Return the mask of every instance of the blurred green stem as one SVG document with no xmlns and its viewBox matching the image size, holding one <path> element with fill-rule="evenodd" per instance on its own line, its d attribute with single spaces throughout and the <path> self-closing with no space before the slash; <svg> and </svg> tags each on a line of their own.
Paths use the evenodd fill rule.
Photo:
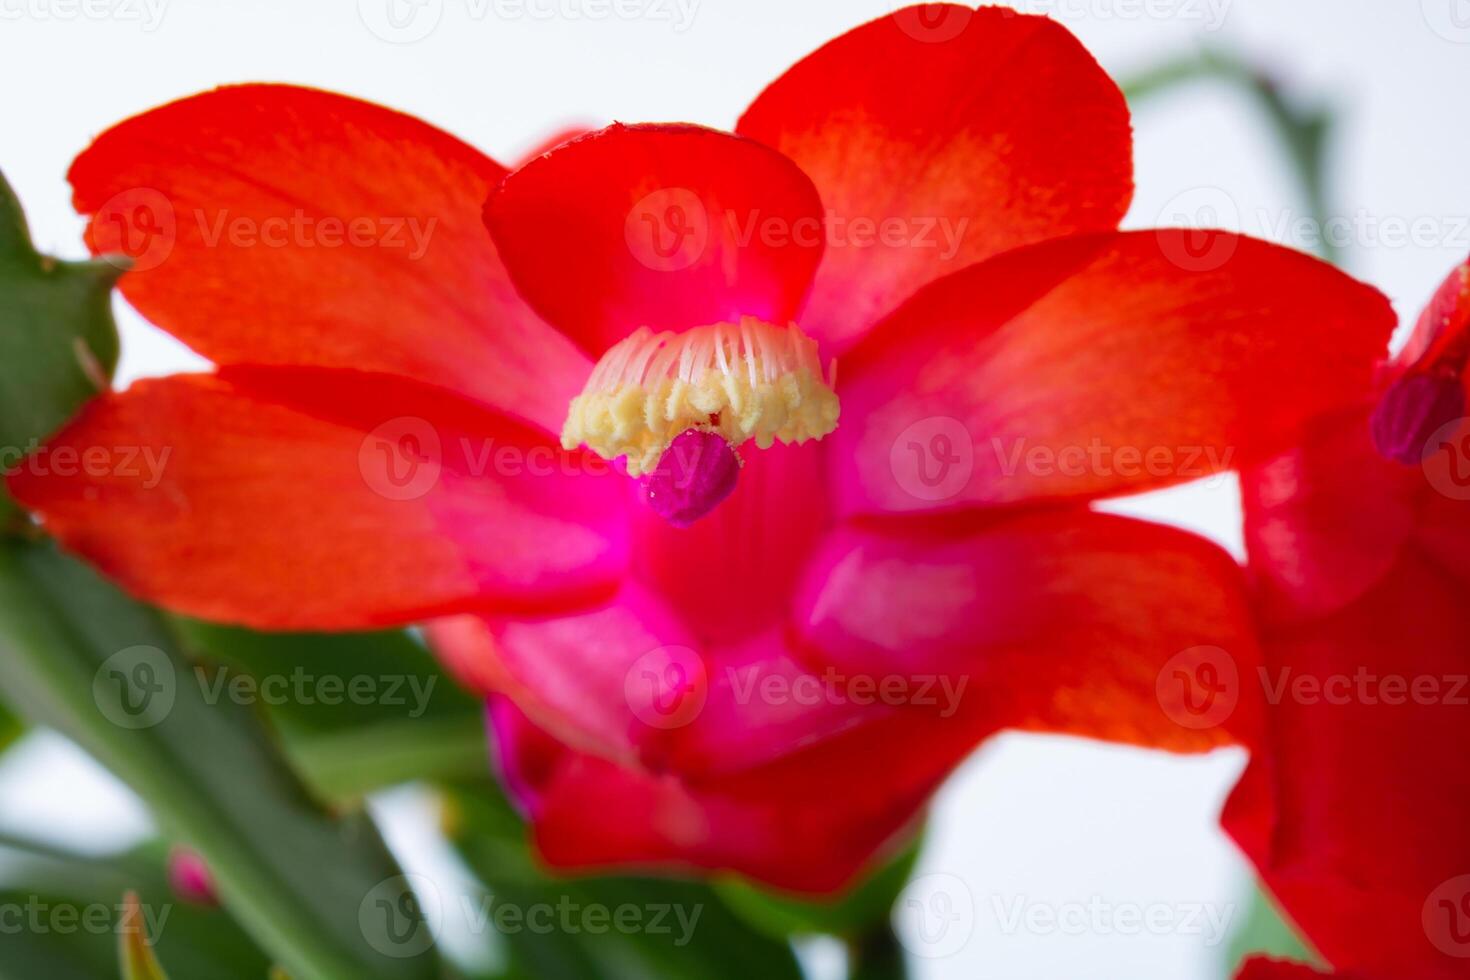
<svg viewBox="0 0 1470 980">
<path fill-rule="evenodd" d="M 1300 189 L 1316 228 L 1325 231 L 1332 216 L 1328 201 L 1326 154 L 1333 123 L 1332 113 L 1325 108 L 1302 106 L 1285 95 L 1280 85 L 1264 70 L 1240 57 L 1217 49 L 1207 48 L 1190 55 L 1166 62 L 1123 83 L 1122 88 L 1131 105 L 1135 107 L 1154 95 L 1187 84 L 1201 81 L 1221 83 L 1241 89 L 1253 96 L 1277 134 L 1287 152 L 1300 185 Z M 1323 232 L 1317 236 L 1316 249 L 1321 258 L 1340 264 L 1342 249 Z"/>
<path fill-rule="evenodd" d="M 888 921 L 884 918 L 848 942 L 849 980 L 904 980 L 909 975 L 904 951 Z"/>
</svg>

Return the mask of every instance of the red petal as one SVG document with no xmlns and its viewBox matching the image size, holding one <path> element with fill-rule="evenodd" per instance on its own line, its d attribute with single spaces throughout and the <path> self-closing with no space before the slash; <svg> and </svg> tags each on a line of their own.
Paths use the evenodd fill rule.
<svg viewBox="0 0 1470 980">
<path fill-rule="evenodd" d="M 1319 421 L 1303 446 L 1241 474 L 1247 549 L 1263 607 L 1278 622 L 1309 620 L 1337 611 L 1357 600 L 1389 576 L 1408 549 L 1428 558 L 1460 581 L 1470 583 L 1470 525 L 1465 508 L 1470 492 L 1464 477 L 1470 433 L 1463 427 L 1445 439 L 1423 465 L 1408 466 L 1381 458 L 1369 437 L 1368 408 L 1360 405 Z"/>
<path fill-rule="evenodd" d="M 788 159 L 753 141 L 689 125 L 614 126 L 558 147 L 510 176 L 485 204 L 485 219 L 518 287 L 529 303 L 591 353 L 599 354 L 640 325 L 673 330 L 752 316 L 779 324 L 792 320 L 805 296 L 822 251 L 822 205 L 809 179 Z"/>
<path fill-rule="evenodd" d="M 1419 980 L 1464 977 L 1470 948 L 1470 836 L 1470 769 L 1463 764 L 1463 748 L 1469 740 L 1470 612 L 1465 582 L 1408 553 L 1376 588 L 1334 616 L 1299 626 L 1273 628 L 1267 633 L 1264 680 L 1271 706 L 1269 751 L 1256 759 L 1226 811 L 1225 824 L 1261 870 L 1262 877 L 1309 938 L 1337 968 Z"/>
<path fill-rule="evenodd" d="M 1068 733 L 1186 752 L 1257 737 L 1258 704 L 1244 693 L 1259 658 L 1241 572 L 1230 557 L 1205 540 L 1170 528 L 1077 510 L 1019 518 L 976 529 L 938 521 L 921 536 L 850 528 L 835 533 L 814 562 L 795 614 L 797 629 L 816 657 L 850 678 L 903 679 L 913 691 L 927 690 L 929 712 L 984 715 L 992 729 L 1009 727 Z"/>
<path fill-rule="evenodd" d="M 1370 440 L 1367 408 L 1357 407 L 1319 421 L 1303 446 L 1240 474 L 1247 547 L 1261 600 L 1275 617 L 1313 617 L 1336 611 L 1363 595 L 1389 573 L 1412 534 L 1424 488 L 1423 471 L 1382 459 Z"/>
<path fill-rule="evenodd" d="M 93 217 L 87 240 L 94 252 L 125 252 L 139 260 L 120 288 L 145 316 L 216 362 L 325 366 L 390 372 L 449 387 L 560 431 L 568 400 L 579 391 L 591 367 L 587 359 L 518 300 L 479 217 L 483 200 L 506 171 L 478 151 L 413 118 L 351 98 L 290 86 L 251 85 L 216 90 L 147 112 L 107 131 L 75 163 L 71 172 L 77 210 Z"/>
<path fill-rule="evenodd" d="M 842 363 L 843 422 L 833 437 L 839 496 L 848 511 L 919 511 L 1127 493 L 1199 477 L 1257 461 L 1296 443 L 1313 415 L 1362 398 L 1395 319 L 1385 298 L 1315 259 L 1255 240 L 1215 232 L 1205 260 L 1190 261 L 1189 232 L 1160 231 L 1102 235 L 1057 241 L 1009 253 L 932 284 L 885 321 Z"/>
<path fill-rule="evenodd" d="M 265 628 L 350 628 L 399 623 L 473 607 L 537 608 L 590 599 L 612 587 L 626 560 L 625 481 L 599 461 L 566 454 L 535 430 L 447 391 L 388 376 L 320 369 L 234 368 L 215 376 L 187 375 L 145 382 L 93 402 L 48 445 L 21 463 L 8 481 L 15 498 L 40 515 L 49 531 L 141 597 L 190 614 Z"/>
<path fill-rule="evenodd" d="M 833 892 L 850 883 L 907 829 L 943 777 L 973 747 L 977 736 L 960 725 L 899 713 L 806 749 L 797 749 L 773 764 L 706 779 L 683 779 L 673 773 L 653 773 L 564 749 L 529 724 L 507 703 L 495 707 L 497 746 L 502 770 L 529 810 L 539 851 L 552 866 L 565 869 L 642 868 L 733 870 L 782 889 L 814 893 Z"/>
<path fill-rule="evenodd" d="M 1470 331 L 1470 261 L 1456 267 L 1441 284 L 1422 313 L 1408 342 L 1395 360 L 1398 365 L 1409 367 L 1424 361 L 1428 366 L 1441 359 L 1447 359 L 1457 375 L 1464 370 L 1470 341 L 1466 331 Z"/>
<path fill-rule="evenodd" d="M 739 124 L 738 130 L 790 155 L 816 182 L 829 213 L 828 248 L 802 325 L 837 348 L 849 345 L 916 289 L 933 279 L 1014 247 L 1077 233 L 1115 229 L 1132 195 L 1131 137 L 1127 107 L 1118 89 L 1076 39 L 1057 22 L 1004 9 L 930 4 L 886 16 L 834 40 L 792 68 L 756 100 Z"/>
</svg>

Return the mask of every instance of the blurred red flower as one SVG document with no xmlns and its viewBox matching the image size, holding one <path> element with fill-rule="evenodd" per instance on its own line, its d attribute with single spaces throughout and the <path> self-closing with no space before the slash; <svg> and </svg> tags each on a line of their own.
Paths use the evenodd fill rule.
<svg viewBox="0 0 1470 980">
<path fill-rule="evenodd" d="M 1402 354 L 1382 368 L 1377 391 L 1321 420 L 1303 445 L 1242 474 L 1250 568 L 1262 612 L 1268 740 L 1226 808 L 1226 823 L 1290 915 L 1334 966 L 1376 977 L 1430 980 L 1470 975 L 1470 773 L 1460 754 L 1470 735 L 1470 440 L 1464 377 L 1470 317 L 1470 264 L 1453 271 L 1422 315 Z"/>
</svg>

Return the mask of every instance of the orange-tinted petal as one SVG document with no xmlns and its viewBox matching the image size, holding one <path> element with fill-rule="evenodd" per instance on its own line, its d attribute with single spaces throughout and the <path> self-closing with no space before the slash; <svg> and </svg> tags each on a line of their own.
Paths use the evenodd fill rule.
<svg viewBox="0 0 1470 980">
<path fill-rule="evenodd" d="M 1297 443 L 1313 415 L 1362 399 L 1395 319 L 1383 296 L 1313 258 L 1251 239 L 1216 232 L 1207 260 L 1191 261 L 1186 232 L 1160 231 L 1100 235 L 1056 241 L 1005 254 L 928 286 L 876 329 L 843 361 L 839 392 L 843 402 L 843 422 L 832 438 L 837 491 L 846 511 L 911 512 L 1121 494 L 1188 480 L 1260 461 Z"/>
<path fill-rule="evenodd" d="M 72 166 L 76 209 L 93 218 L 86 237 L 94 253 L 125 253 L 138 259 L 119 287 L 143 315 L 218 364 L 312 365 L 389 372 L 448 387 L 559 432 L 568 400 L 579 391 L 591 368 L 587 358 L 519 301 L 479 217 L 483 200 L 506 171 L 454 137 L 407 116 L 344 96 L 291 86 L 249 85 L 215 90 L 144 113 L 105 132 Z"/>
<path fill-rule="evenodd" d="M 139 596 L 185 613 L 264 628 L 351 628 L 395 624 L 471 608 L 555 608 L 611 591 L 626 559 L 626 482 L 598 460 L 565 453 L 538 430 L 448 391 L 389 376 L 314 368 L 235 368 L 213 375 L 185 375 L 145 382 L 98 400 L 8 477 L 13 496 L 39 515 L 48 531 Z"/>
<path fill-rule="evenodd" d="M 947 3 L 908 8 L 849 32 L 804 59 L 769 87 L 741 118 L 738 131 L 774 146 L 793 158 L 815 181 L 828 211 L 828 248 L 802 326 L 836 348 L 847 347 L 920 285 L 1013 247 L 1082 232 L 1115 229 L 1132 195 L 1131 131 L 1124 97 L 1080 43 L 1058 22 L 997 7 L 975 10 Z"/>
</svg>

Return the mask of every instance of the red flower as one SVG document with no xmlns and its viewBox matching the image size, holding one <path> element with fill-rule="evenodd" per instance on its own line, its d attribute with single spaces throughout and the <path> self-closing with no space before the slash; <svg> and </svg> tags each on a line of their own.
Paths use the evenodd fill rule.
<svg viewBox="0 0 1470 980">
<path fill-rule="evenodd" d="M 1247 542 L 1265 628 L 1263 686 L 1269 706 L 1269 748 L 1250 768 L 1227 809 L 1226 822 L 1289 913 L 1334 966 L 1386 978 L 1420 980 L 1470 976 L 1470 771 L 1462 756 L 1470 737 L 1470 467 L 1464 376 L 1470 313 L 1470 265 L 1456 268 L 1425 312 L 1404 352 L 1383 370 L 1378 393 L 1323 419 L 1302 446 L 1243 474 Z"/>
<path fill-rule="evenodd" d="M 1237 566 L 1216 548 L 1181 532 L 1089 512 L 1088 503 L 1253 462 L 1300 440 L 1306 420 L 1363 390 L 1392 322 L 1382 297 L 1308 257 L 1225 233 L 1143 232 L 1115 231 L 1132 195 L 1128 115 L 1120 92 L 1060 25 L 1002 10 L 936 6 L 924 20 L 907 10 L 852 31 L 801 62 L 756 100 L 733 135 L 691 126 L 616 126 L 560 146 L 512 175 L 444 134 L 392 112 L 320 92 L 260 86 L 226 89 L 158 109 L 112 129 L 78 160 L 72 175 L 95 250 L 148 241 L 123 291 L 146 316 L 220 364 L 216 373 L 145 382 L 93 404 L 45 451 L 137 445 L 168 457 L 158 477 L 24 464 L 10 485 L 60 539 L 142 596 L 198 615 L 266 627 L 353 628 L 475 612 L 434 628 L 444 654 L 492 692 L 501 761 L 554 865 L 637 863 L 733 868 L 793 889 L 835 889 L 901 829 L 948 770 L 983 737 L 1005 726 L 1060 731 L 1201 751 L 1231 737 L 1181 718 L 1160 669 L 1197 646 L 1223 646 L 1251 665 L 1255 647 Z M 323 247 L 291 230 L 278 248 L 233 235 L 294 219 L 410 217 L 436 224 L 421 249 Z M 583 450 L 558 450 L 557 433 L 651 475 L 639 486 Z M 698 462 L 667 450 L 690 429 Z M 140 186 L 156 194 L 149 221 L 137 222 Z"/>
</svg>

